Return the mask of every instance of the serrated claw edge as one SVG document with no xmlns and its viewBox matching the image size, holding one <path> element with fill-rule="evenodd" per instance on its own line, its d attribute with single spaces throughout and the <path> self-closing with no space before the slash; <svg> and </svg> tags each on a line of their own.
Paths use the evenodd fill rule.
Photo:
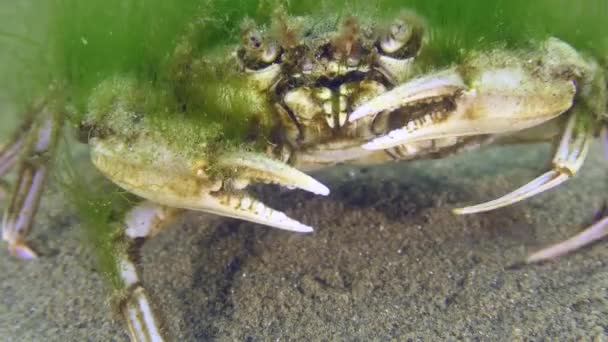
<svg viewBox="0 0 608 342">
<path fill-rule="evenodd" d="M 312 232 L 313 228 L 288 217 L 285 213 L 271 208 L 257 200 L 244 193 L 239 192 L 235 193 L 214 193 L 201 204 L 204 211 L 261 224 L 280 229 L 298 232 Z"/>
</svg>

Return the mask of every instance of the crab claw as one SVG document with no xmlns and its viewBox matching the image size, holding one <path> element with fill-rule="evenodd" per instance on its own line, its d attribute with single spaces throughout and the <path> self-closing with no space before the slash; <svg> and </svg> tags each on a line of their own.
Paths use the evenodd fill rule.
<svg viewBox="0 0 608 342">
<path fill-rule="evenodd" d="M 402 122 L 403 126 L 365 144 L 363 148 L 371 150 L 385 149 L 417 141 L 453 137 L 503 133 L 525 129 L 539 124 L 556 117 L 571 108 L 576 89 L 573 81 L 565 80 L 548 84 L 534 78 L 523 70 L 517 68 L 490 69 L 482 73 L 472 82 L 472 86 L 466 86 L 462 76 L 455 70 L 449 70 L 411 81 L 379 96 L 355 110 L 351 116 L 351 121 L 370 115 L 388 115 Z"/>
<path fill-rule="evenodd" d="M 311 177 L 292 167 L 259 154 L 245 152 L 238 154 L 231 153 L 218 156 L 213 163 L 197 162 L 182 159 L 171 151 L 156 147 L 154 152 L 156 155 L 152 160 L 141 156 L 147 153 L 141 153 L 151 145 L 146 141 L 128 146 L 124 143 L 111 138 L 107 140 L 95 140 L 91 142 L 93 162 L 100 171 L 122 188 L 148 200 L 169 207 L 196 210 L 249 221 L 281 229 L 300 232 L 311 232 L 313 228 L 288 217 L 285 213 L 268 207 L 241 190 L 252 182 L 273 183 L 292 188 L 298 188 L 322 195 L 329 195 L 329 189 Z M 183 165 L 195 165 L 192 169 Z"/>
<path fill-rule="evenodd" d="M 498 52 L 471 58 L 461 66 L 434 73 L 412 80 L 385 93 L 358 107 L 350 116 L 350 122 L 369 116 L 388 116 L 388 133 L 365 144 L 363 148 L 371 150 L 385 149 L 422 140 L 489 134 L 498 134 L 521 130 L 540 124 L 565 112 L 572 106 L 576 91 L 574 79 L 579 71 L 578 61 L 561 57 L 570 56 L 572 47 L 557 41 L 550 41 L 542 52 L 528 56 L 514 56 Z"/>
</svg>

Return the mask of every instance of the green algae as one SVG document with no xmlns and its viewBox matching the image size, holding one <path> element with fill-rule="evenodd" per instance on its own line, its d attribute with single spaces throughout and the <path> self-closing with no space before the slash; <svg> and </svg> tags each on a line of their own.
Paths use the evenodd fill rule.
<svg viewBox="0 0 608 342">
<path fill-rule="evenodd" d="M 124 228 L 122 222 L 125 214 L 136 201 L 134 197 L 112 185 L 90 166 L 75 165 L 79 159 L 78 153 L 71 149 L 68 144 L 64 144 L 58 163 L 58 169 L 55 173 L 55 180 L 64 194 L 69 206 L 78 216 L 80 223 L 79 237 L 94 253 L 97 271 L 103 276 L 112 290 L 118 290 L 122 288 L 123 284 L 120 278 L 116 256 L 127 254 L 128 245 L 124 239 Z M 83 176 L 80 172 L 89 171 Z"/>
<path fill-rule="evenodd" d="M 246 134 L 254 111 L 265 111 L 263 104 L 252 102 L 255 96 L 240 96 L 248 87 L 233 74 L 235 67 L 228 62 L 233 46 L 239 42 L 240 29 L 245 17 L 269 27 L 277 9 L 282 7 L 291 16 L 311 16 L 320 22 L 330 17 L 338 26 L 340 17 L 352 15 L 362 18 L 361 22 L 376 22 L 380 27 L 388 25 L 402 9 L 411 9 L 426 20 L 429 39 L 417 65 L 424 71 L 457 62 L 472 50 L 516 47 L 555 36 L 598 58 L 604 58 L 608 49 L 608 28 L 604 24 L 608 3 L 598 0 L 585 0 L 574 4 L 565 0 L 504 0 L 491 2 L 479 0 L 453 1 L 428 0 L 322 1 L 272 1 L 186 0 L 175 3 L 158 0 L 112 0 L 104 1 L 50 0 L 42 5 L 17 7 L 2 17 L 16 15 L 29 24 L 27 30 L 8 19 L 0 30 L 0 39 L 9 43 L 0 72 L 2 76 L 20 81 L 3 83 L 2 94 L 22 104 L 41 94 L 52 80 L 58 80 L 67 86 L 71 102 L 76 107 L 70 120 L 78 126 L 87 111 L 90 97 L 99 84 L 113 77 L 133 77 L 143 84 L 148 84 L 164 97 L 163 108 L 148 108 L 150 113 L 174 112 L 167 120 L 183 119 L 195 123 L 194 127 L 220 127 L 228 140 L 241 140 Z M 196 62 L 206 60 L 213 64 L 196 70 Z"/>
</svg>

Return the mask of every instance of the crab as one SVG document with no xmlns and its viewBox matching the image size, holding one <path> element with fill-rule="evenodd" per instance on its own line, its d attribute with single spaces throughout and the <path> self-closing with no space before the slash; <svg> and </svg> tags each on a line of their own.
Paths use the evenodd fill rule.
<svg viewBox="0 0 608 342">
<path fill-rule="evenodd" d="M 335 18 L 292 17 L 281 8 L 274 13 L 269 27 L 245 19 L 240 30 L 240 44 L 223 50 L 232 52 L 199 56 L 192 52 L 197 30 L 191 28 L 175 46 L 162 80 L 155 83 L 127 74 L 116 74 L 94 86 L 84 112 L 69 104 L 69 87 L 57 82 L 50 87 L 47 96 L 30 106 L 19 129 L 0 151 L 0 177 L 16 166 L 18 174 L 2 224 L 2 235 L 12 255 L 30 260 L 39 256 L 26 240 L 66 121 L 76 124 L 79 139 L 90 147 L 91 162 L 110 181 L 142 200 L 124 212 L 122 220 L 107 225 L 106 236 L 111 245 L 97 248 L 109 266 L 116 305 L 134 341 L 163 340 L 163 333 L 148 295 L 139 278 L 136 260 L 141 241 L 152 238 L 185 210 L 201 211 L 301 233 L 311 232 L 313 228 L 265 205 L 244 190 L 252 183 L 267 183 L 327 196 L 329 188 L 305 172 L 347 163 L 360 165 L 443 157 L 489 144 L 507 143 L 525 139 L 556 140 L 552 169 L 518 189 L 498 199 L 453 211 L 459 215 L 478 213 L 507 206 L 553 188 L 574 176 L 583 164 L 592 140 L 599 136 L 608 147 L 608 93 L 604 67 L 591 55 L 584 54 L 554 36 L 518 47 L 495 46 L 468 52 L 456 61 L 435 64 L 432 51 L 427 51 L 429 29 L 423 16 L 407 10 L 385 23 L 354 15 Z M 530 263 L 556 258 L 608 235 L 608 217 L 604 217 L 578 235 L 532 254 L 525 260 Z"/>
</svg>

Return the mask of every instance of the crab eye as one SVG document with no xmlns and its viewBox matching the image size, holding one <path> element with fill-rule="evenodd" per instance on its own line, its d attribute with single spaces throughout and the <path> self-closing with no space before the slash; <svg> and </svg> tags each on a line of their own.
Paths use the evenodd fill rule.
<svg viewBox="0 0 608 342">
<path fill-rule="evenodd" d="M 415 56 L 420 48 L 422 42 L 423 30 L 423 25 L 421 19 L 409 13 L 395 20 L 385 32 L 385 33 L 381 35 L 378 41 L 378 46 L 381 53 L 397 58 L 407 58 Z"/>
<path fill-rule="evenodd" d="M 281 53 L 281 48 L 277 42 L 263 36 L 261 32 L 255 29 L 245 31 L 242 37 L 242 45 L 238 53 L 241 60 L 247 68 L 256 70 L 261 69 L 277 61 Z"/>
<path fill-rule="evenodd" d="M 412 34 L 411 29 L 407 23 L 400 19 L 398 19 L 391 25 L 389 30 L 380 41 L 380 46 L 385 53 L 390 54 L 394 53 L 403 47 L 409 40 Z"/>
</svg>

